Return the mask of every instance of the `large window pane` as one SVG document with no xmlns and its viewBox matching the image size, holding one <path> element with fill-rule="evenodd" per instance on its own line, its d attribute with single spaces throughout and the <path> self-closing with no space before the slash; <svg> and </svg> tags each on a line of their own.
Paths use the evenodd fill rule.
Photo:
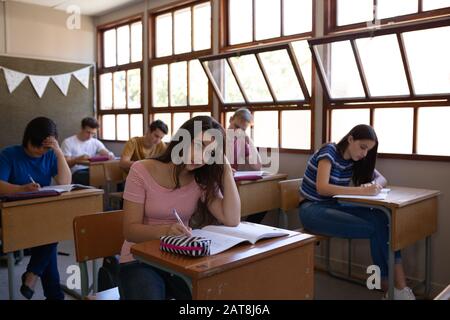
<svg viewBox="0 0 450 320">
<path fill-rule="evenodd" d="M 206 2 L 208 3 L 201 4 L 194 7 L 194 51 L 209 49 L 211 46 L 211 7 L 210 2 Z"/>
<path fill-rule="evenodd" d="M 423 0 L 423 10 L 425 11 L 438 9 L 448 7 L 450 7 L 450 0 Z"/>
<path fill-rule="evenodd" d="M 409 90 L 401 55 L 396 35 L 387 35 L 378 37 L 357 39 L 356 42 L 360 55 L 364 71 L 368 84 L 371 96 L 409 95 Z"/>
<path fill-rule="evenodd" d="M 104 32 L 103 41 L 104 63 L 104 67 L 108 67 L 115 66 L 116 64 L 116 31 L 117 30 L 113 29 Z"/>
<path fill-rule="evenodd" d="M 170 66 L 170 106 L 187 106 L 187 62 L 179 62 L 177 63 L 172 63 Z"/>
<path fill-rule="evenodd" d="M 163 141 L 167 142 L 170 141 L 172 134 L 172 129 L 171 124 L 172 126 L 171 118 L 171 114 L 169 113 L 155 113 L 153 118 L 155 119 L 153 120 L 160 120 L 164 122 L 168 127 L 168 134 L 164 136 Z"/>
<path fill-rule="evenodd" d="M 383 153 L 404 153 L 408 154 L 412 153 L 413 141 L 413 108 L 380 108 L 375 110 L 374 119 L 374 126 L 379 142 L 378 152 Z"/>
<path fill-rule="evenodd" d="M 120 114 L 122 115 L 117 115 L 117 140 L 124 141 L 130 140 L 129 139 L 129 116 L 125 114 Z"/>
<path fill-rule="evenodd" d="M 108 110 L 112 109 L 112 74 L 110 73 L 106 73 L 108 74 L 104 74 L 100 75 L 100 109 L 103 110 Z"/>
<path fill-rule="evenodd" d="M 337 143 L 355 126 L 361 124 L 365 124 L 370 125 L 370 109 L 344 109 L 340 110 L 334 109 L 336 110 L 332 110 L 331 119 L 332 120 L 331 127 L 331 142 Z"/>
<path fill-rule="evenodd" d="M 154 107 L 168 107 L 168 65 L 160 65 L 152 68 L 152 98 Z"/>
<path fill-rule="evenodd" d="M 330 94 L 332 98 L 352 98 L 365 97 L 364 89 L 363 88 L 353 52 L 351 46 L 350 41 L 340 41 L 329 44 L 315 46 L 316 51 L 318 52 L 324 68 L 325 74 L 325 79 L 330 89 Z M 332 55 L 330 65 L 326 64 L 329 60 L 325 58 L 327 53 Z"/>
<path fill-rule="evenodd" d="M 289 35 L 303 33 L 312 31 L 312 18 L 313 14 L 312 9 L 312 0 L 284 0 L 284 19 L 283 21 L 284 35 Z"/>
<path fill-rule="evenodd" d="M 277 37 L 281 36 L 281 25 L 280 0 L 254 0 L 255 8 L 255 39 L 259 40 Z"/>
<path fill-rule="evenodd" d="M 312 57 L 307 40 L 297 41 L 291 43 L 298 63 L 307 86 L 310 96 L 312 93 Z"/>
<path fill-rule="evenodd" d="M 251 42 L 253 38 L 252 36 L 253 30 L 253 20 L 252 22 L 253 11 L 252 0 L 229 0 L 229 43 L 230 45 L 248 42 Z"/>
<path fill-rule="evenodd" d="M 228 64 L 226 60 L 222 59 L 220 60 L 215 60 L 209 61 L 204 63 L 204 65 L 209 72 L 212 79 L 211 81 L 221 97 L 225 103 L 240 103 L 245 101 L 241 93 L 237 83 Z"/>
<path fill-rule="evenodd" d="M 193 60 L 189 62 L 189 93 L 190 105 L 208 105 L 208 80 L 198 60 Z"/>
<path fill-rule="evenodd" d="M 381 19 L 414 13 L 418 12 L 418 0 L 400 0 L 402 1 L 394 0 L 377 0 L 377 19 Z"/>
<path fill-rule="evenodd" d="M 118 65 L 126 64 L 130 62 L 130 29 L 128 24 L 117 29 L 117 52 Z"/>
<path fill-rule="evenodd" d="M 133 108 L 140 108 L 141 106 L 141 78 L 140 69 L 131 69 L 133 70 L 128 70 L 127 74 L 128 80 L 127 78 L 128 84 L 128 108 L 132 109 Z"/>
<path fill-rule="evenodd" d="M 101 126 L 102 132 L 102 138 L 106 140 L 114 140 L 116 139 L 115 132 L 116 126 L 115 119 L 115 115 L 105 115 L 103 116 L 102 117 L 102 128 Z"/>
<path fill-rule="evenodd" d="M 174 113 L 173 119 L 174 125 L 174 129 L 173 134 L 175 134 L 180 127 L 187 121 L 190 119 L 190 113 L 186 112 L 183 112 L 179 113 Z"/>
<path fill-rule="evenodd" d="M 416 94 L 427 94 L 450 93 L 450 41 L 448 41 L 450 34 L 450 26 L 438 28 L 409 32 L 403 34 L 408 59 L 412 75 L 414 88 Z"/>
<path fill-rule="evenodd" d="M 282 137 L 281 146 L 282 148 L 301 149 L 311 149 L 311 111 L 307 110 L 303 110 L 301 111 L 282 111 L 282 127 L 281 131 Z"/>
<path fill-rule="evenodd" d="M 139 136 L 143 136 L 143 115 L 141 114 L 134 114 L 130 115 L 130 121 L 131 125 L 130 130 L 130 138 Z"/>
<path fill-rule="evenodd" d="M 450 118 L 450 107 L 428 107 L 424 108 L 419 108 L 418 119 L 417 146 L 417 153 L 422 154 L 433 155 L 450 156 L 450 132 L 449 120 Z"/>
<path fill-rule="evenodd" d="M 142 49 L 143 51 L 142 43 L 143 39 L 142 34 L 142 22 L 136 22 L 138 23 L 133 23 L 131 26 L 131 62 L 135 62 L 143 60 L 142 59 Z"/>
<path fill-rule="evenodd" d="M 373 19 L 373 0 L 337 0 L 337 26 L 352 24 L 361 22 L 372 21 Z"/>
<path fill-rule="evenodd" d="M 268 88 L 260 68 L 254 55 L 245 55 L 243 56 L 230 58 L 230 62 L 234 65 L 237 75 L 250 102 L 272 102 L 273 100 L 271 96 Z"/>
<path fill-rule="evenodd" d="M 172 54 L 172 13 L 161 15 L 156 17 L 156 57 L 168 56 Z"/>
<path fill-rule="evenodd" d="M 304 100 L 304 96 L 300 86 L 299 81 L 296 75 L 291 61 L 286 50 L 279 50 L 275 51 L 264 52 L 259 54 L 270 83 L 276 97 L 278 101 L 297 100 Z"/>
<path fill-rule="evenodd" d="M 174 12 L 174 35 L 175 39 L 174 44 L 174 53 L 177 54 L 184 53 L 192 51 L 191 44 L 191 8 L 186 8 Z"/>
<path fill-rule="evenodd" d="M 255 146 L 262 147 L 267 147 L 278 148 L 278 111 L 263 111 L 259 112 L 254 112 L 254 140 Z"/>
<path fill-rule="evenodd" d="M 126 107 L 126 73 L 125 71 L 121 71 L 119 72 L 115 72 L 114 75 L 114 109 L 125 109 Z"/>
</svg>

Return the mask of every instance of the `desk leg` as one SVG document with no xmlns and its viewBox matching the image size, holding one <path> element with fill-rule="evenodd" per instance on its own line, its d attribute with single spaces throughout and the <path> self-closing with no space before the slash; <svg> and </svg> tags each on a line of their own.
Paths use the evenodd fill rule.
<svg viewBox="0 0 450 320">
<path fill-rule="evenodd" d="M 431 277 L 431 236 L 427 236 L 425 240 L 426 247 L 425 250 L 425 298 L 429 297 L 430 293 Z"/>
<path fill-rule="evenodd" d="M 14 252 L 9 252 L 8 254 L 7 252 L 8 270 L 8 278 L 9 292 L 9 296 L 10 300 L 15 300 L 15 296 L 14 275 L 14 271 L 15 263 Z"/>
<path fill-rule="evenodd" d="M 377 206 L 375 207 L 381 210 L 386 214 L 388 221 L 389 234 L 388 251 L 388 299 L 393 301 L 394 297 L 394 281 L 395 259 L 395 253 L 392 248 L 392 226 L 391 211 L 388 209 L 382 206 Z"/>
</svg>

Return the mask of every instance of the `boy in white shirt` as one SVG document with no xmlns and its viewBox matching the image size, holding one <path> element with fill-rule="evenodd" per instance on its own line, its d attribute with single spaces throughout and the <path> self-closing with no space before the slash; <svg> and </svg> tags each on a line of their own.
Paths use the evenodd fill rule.
<svg viewBox="0 0 450 320">
<path fill-rule="evenodd" d="M 114 154 L 107 149 L 102 142 L 94 137 L 96 134 L 99 127 L 97 120 L 91 117 L 85 117 L 81 123 L 81 130 L 77 134 L 67 138 L 62 143 L 61 148 L 72 172 L 72 183 L 87 185 L 89 185 L 89 167 L 85 165 L 87 160 L 98 155 L 103 156 L 107 156 L 111 159 L 114 159 Z"/>
</svg>

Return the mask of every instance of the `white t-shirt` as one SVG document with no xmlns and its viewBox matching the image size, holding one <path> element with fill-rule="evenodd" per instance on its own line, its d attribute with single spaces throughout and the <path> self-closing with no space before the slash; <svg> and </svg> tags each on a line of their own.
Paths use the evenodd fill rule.
<svg viewBox="0 0 450 320">
<path fill-rule="evenodd" d="M 61 148 L 65 156 L 70 157 L 76 157 L 84 155 L 91 157 L 95 156 L 103 149 L 107 150 L 102 142 L 95 138 L 91 138 L 85 141 L 78 140 L 77 134 L 72 136 L 67 138 L 62 142 Z M 73 173 L 79 170 L 88 168 L 88 166 L 81 165 L 75 164 L 71 169 L 72 173 Z"/>
</svg>

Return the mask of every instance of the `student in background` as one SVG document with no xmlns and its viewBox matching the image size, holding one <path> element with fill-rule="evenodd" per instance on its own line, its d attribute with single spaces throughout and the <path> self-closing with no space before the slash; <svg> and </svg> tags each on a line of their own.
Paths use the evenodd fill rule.
<svg viewBox="0 0 450 320">
<path fill-rule="evenodd" d="M 199 226 L 210 224 L 216 221 L 228 226 L 237 226 L 240 220 L 240 202 L 231 167 L 224 155 L 214 157 L 224 160 L 205 165 L 204 156 L 202 163 L 187 163 L 185 159 L 178 165 L 174 164 L 171 154 L 173 149 L 178 146 L 179 142 L 172 140 L 163 154 L 157 158 L 139 161 L 132 165 L 126 181 L 124 196 L 124 233 L 125 239 L 120 256 L 119 291 L 122 299 L 155 299 L 159 300 L 168 298 L 185 299 L 191 298 L 189 289 L 183 280 L 166 272 L 134 260 L 130 252 L 131 244 L 160 238 L 165 235 L 178 235 L 189 234 L 188 226 L 191 219 Z M 194 150 L 194 146 L 205 155 L 212 147 L 219 146 L 218 141 L 211 141 L 211 135 L 205 130 L 214 129 L 220 131 L 224 140 L 224 129 L 210 116 L 197 116 L 185 122 L 179 130 L 184 129 L 190 134 L 189 140 L 179 143 L 186 143 L 190 151 Z M 200 123 L 202 131 L 194 137 L 194 122 Z M 179 223 L 173 213 L 173 209 L 177 210 L 185 226 Z M 194 159 L 194 151 L 190 152 L 191 160 Z"/>
<path fill-rule="evenodd" d="M 102 142 L 95 138 L 95 136 L 99 127 L 97 120 L 91 117 L 85 117 L 81 123 L 81 129 L 77 134 L 65 139 L 62 144 L 61 147 L 72 172 L 72 183 L 78 184 L 89 185 L 89 168 L 86 164 L 89 158 L 94 157 L 98 155 L 103 156 L 107 156 L 111 159 L 114 159 L 114 154 L 107 149 Z"/>
<path fill-rule="evenodd" d="M 37 191 L 40 186 L 47 186 L 51 184 L 51 179 L 54 178 L 58 184 L 69 184 L 71 179 L 71 173 L 66 161 L 57 141 L 57 128 L 53 121 L 44 117 L 38 117 L 29 122 L 24 133 L 22 144 L 8 147 L 0 151 L 0 193 L 12 193 L 32 191 Z M 34 289 L 38 279 L 41 278 L 44 294 L 47 299 L 64 299 L 64 295 L 60 287 L 60 280 L 57 265 L 57 243 L 31 248 L 31 257 L 25 273 L 22 276 L 22 284 L 20 291 L 27 299 L 31 299 L 34 293 Z"/>
<path fill-rule="evenodd" d="M 143 137 L 135 137 L 131 139 L 126 143 L 121 156 L 120 166 L 127 174 L 131 166 L 135 161 L 147 159 L 153 157 L 158 156 L 164 152 L 166 148 L 166 144 L 162 140 L 164 136 L 168 133 L 168 128 L 166 124 L 160 120 L 156 120 L 149 124 L 147 132 Z"/>
<path fill-rule="evenodd" d="M 238 109 L 229 120 L 229 125 L 228 130 L 232 130 L 233 135 L 228 134 L 227 139 L 227 155 L 233 169 L 237 171 L 256 171 L 261 170 L 262 166 L 261 162 L 261 158 L 251 138 L 245 132 L 249 126 L 253 121 L 253 117 L 251 113 L 248 109 L 243 107 Z M 261 223 L 265 216 L 266 212 L 261 212 L 250 215 L 246 219 L 246 221 L 257 223 Z M 240 139 L 244 140 L 241 142 L 238 140 Z M 229 156 L 233 154 L 233 157 Z"/>
<path fill-rule="evenodd" d="M 309 160 L 300 190 L 306 200 L 301 203 L 299 210 L 300 219 L 307 231 L 332 237 L 365 239 L 369 238 L 373 263 L 380 267 L 383 289 L 387 291 L 389 230 L 387 216 L 378 209 L 340 203 L 331 197 L 338 194 L 363 195 L 377 195 L 382 187 L 387 185 L 387 181 L 375 168 L 378 144 L 377 136 L 373 128 L 367 125 L 357 125 L 337 144 L 331 143 L 323 145 Z M 415 300 L 414 294 L 407 285 L 401 261 L 400 251 L 396 252 L 394 299 L 403 300 Z M 352 181 L 354 186 L 349 186 Z"/>
</svg>

